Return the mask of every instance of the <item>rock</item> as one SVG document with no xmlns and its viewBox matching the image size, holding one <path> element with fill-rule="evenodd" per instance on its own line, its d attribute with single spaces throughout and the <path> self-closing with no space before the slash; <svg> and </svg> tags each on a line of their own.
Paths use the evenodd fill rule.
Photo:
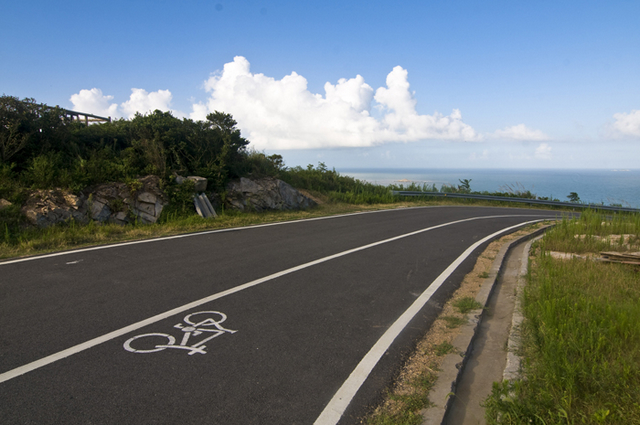
<svg viewBox="0 0 640 425">
<path fill-rule="evenodd" d="M 4 199 L 0 199 L 0 210 L 4 208 L 12 205 L 12 203 Z"/>
<path fill-rule="evenodd" d="M 104 204 L 102 211 L 92 206 L 92 218 L 101 222 L 105 221 L 122 224 L 130 223 L 130 217 L 127 212 L 131 213 L 132 217 L 140 219 L 144 223 L 155 223 L 159 217 L 164 206 L 168 204 L 168 199 L 160 187 L 160 179 L 156 176 L 151 175 L 140 179 L 128 186 L 123 183 L 109 183 L 100 185 L 90 190 L 94 197 L 94 203 Z M 134 188 L 133 194 L 130 188 Z"/>
<path fill-rule="evenodd" d="M 270 210 L 285 210 L 306 209 L 317 205 L 316 202 L 301 193 L 288 184 L 280 180 L 272 178 L 265 178 L 257 180 L 253 180 L 245 178 L 240 178 L 242 179 L 230 182 L 227 186 L 227 190 L 226 203 L 228 207 L 242 211 L 249 210 L 261 211 Z"/>
<path fill-rule="evenodd" d="M 202 177 L 194 176 L 188 176 L 187 179 L 193 181 L 194 181 L 195 185 L 194 189 L 196 193 L 200 193 L 206 191 L 207 185 L 207 179 Z"/>
<path fill-rule="evenodd" d="M 176 176 L 175 180 L 177 184 L 182 184 L 186 181 L 194 181 L 194 192 L 199 193 L 206 191 L 207 185 L 207 179 L 203 177 L 195 176 L 181 177 L 183 176 Z"/>
<path fill-rule="evenodd" d="M 94 200 L 89 200 L 91 218 L 98 221 L 103 222 L 107 221 L 111 215 L 111 210 L 108 205 L 108 201 L 102 198 L 97 198 Z"/>
<path fill-rule="evenodd" d="M 38 190 L 33 192 L 29 197 L 21 209 L 22 212 L 32 224 L 42 228 L 47 227 L 62 222 L 73 220 L 86 224 L 88 220 L 84 203 L 84 199 L 69 192 L 59 189 L 52 190 Z"/>
<path fill-rule="evenodd" d="M 126 183 L 108 183 L 85 189 L 79 196 L 67 191 L 58 189 L 52 190 L 40 190 L 32 193 L 21 210 L 27 217 L 30 222 L 40 227 L 45 227 L 72 219 L 86 224 L 90 219 L 100 222 L 107 222 L 121 224 L 126 224 L 137 217 L 144 223 L 155 223 L 160 215 L 164 206 L 168 204 L 168 199 L 160 187 L 160 179 L 156 176 L 147 176 L 138 180 L 131 185 L 136 190 L 132 193 Z"/>
<path fill-rule="evenodd" d="M 149 192 L 142 192 L 144 193 L 140 193 L 137 197 L 138 201 L 153 204 L 155 204 L 157 200 L 157 196 Z"/>
</svg>

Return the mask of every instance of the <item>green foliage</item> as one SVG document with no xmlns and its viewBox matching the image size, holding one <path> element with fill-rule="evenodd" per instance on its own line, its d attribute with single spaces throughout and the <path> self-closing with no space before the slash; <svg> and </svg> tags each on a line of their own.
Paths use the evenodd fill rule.
<svg viewBox="0 0 640 425">
<path fill-rule="evenodd" d="M 14 171 L 15 164 L 0 164 L 0 199 L 5 199 L 13 203 L 21 204 L 25 199 L 25 191 L 22 185 L 20 184 Z"/>
<path fill-rule="evenodd" d="M 439 344 L 433 346 L 434 353 L 438 356 L 442 356 L 450 353 L 454 351 L 455 351 L 455 347 L 450 343 L 446 341 Z"/>
<path fill-rule="evenodd" d="M 424 419 L 420 412 L 423 409 L 431 405 L 431 403 L 428 398 L 428 393 L 433 387 L 437 379 L 437 375 L 433 372 L 423 372 L 409 383 L 411 388 L 410 393 L 396 394 L 390 394 L 389 398 L 397 403 L 397 407 L 391 412 L 381 412 L 370 417 L 367 422 L 370 425 L 418 425 L 422 423 Z"/>
<path fill-rule="evenodd" d="M 22 102 L 17 98 L 3 95 L 0 99 L 0 163 L 6 163 L 27 146 L 29 140 L 36 131 L 35 124 L 38 118 L 37 113 L 37 107 L 33 99 L 26 99 Z"/>
<path fill-rule="evenodd" d="M 523 301 L 523 312 L 525 319 L 522 326 L 524 379 L 511 383 L 495 384 L 493 394 L 486 402 L 489 423 L 514 424 L 526 423 L 547 424 L 583 423 L 588 424 L 640 424 L 640 314 L 638 274 L 634 268 L 621 264 L 606 264 L 578 259 L 567 261 L 554 259 L 546 253 L 565 243 L 569 247 L 581 232 L 600 234 L 637 229 L 638 217 L 629 215 L 608 220 L 593 212 L 586 212 L 585 218 L 564 221 L 549 232 L 548 236 L 539 243 L 540 253 L 530 274 Z"/>
<path fill-rule="evenodd" d="M 455 301 L 453 304 L 459 311 L 460 313 L 465 314 L 473 310 L 480 309 L 483 307 L 481 303 L 477 302 L 474 298 L 469 297 L 465 297 Z"/>
<path fill-rule="evenodd" d="M 570 192 L 570 193 L 567 197 L 569 200 L 569 202 L 576 203 L 580 203 L 580 199 L 579 195 L 575 192 Z"/>
<path fill-rule="evenodd" d="M 24 216 L 20 213 L 20 205 L 13 204 L 0 209 L 0 241 L 7 243 L 12 243 L 20 232 L 20 226 L 24 224 L 25 220 Z"/>
<path fill-rule="evenodd" d="M 446 322 L 446 327 L 451 329 L 459 327 L 467 323 L 467 319 L 455 316 L 444 316 L 440 318 Z"/>
<path fill-rule="evenodd" d="M 193 214 L 195 210 L 193 198 L 193 195 L 195 191 L 195 182 L 191 180 L 185 180 L 181 185 L 173 182 L 164 189 L 169 197 L 169 203 L 163 210 L 160 218 L 160 222 L 166 222 L 170 219 L 174 219 L 180 217 L 185 217 Z"/>
<path fill-rule="evenodd" d="M 27 168 L 23 174 L 24 178 L 28 184 L 35 188 L 52 188 L 57 181 L 57 176 L 59 171 L 58 166 L 60 162 L 60 154 L 58 153 L 48 152 L 48 153 L 41 155 L 32 158 Z"/>
<path fill-rule="evenodd" d="M 284 166 L 281 157 L 277 155 L 261 158 L 247 153 L 246 148 L 249 142 L 241 136 L 231 115 L 216 111 L 208 115 L 206 121 L 175 118 L 170 112 L 155 111 L 146 115 L 137 114 L 132 120 L 119 119 L 112 122 L 88 125 L 69 119 L 61 108 L 37 104 L 33 99 L 20 99 L 4 95 L 0 99 L 0 167 L 12 166 L 16 179 L 34 188 L 60 187 L 78 190 L 89 185 L 113 181 L 121 181 L 149 174 L 167 178 L 173 175 L 199 175 L 208 179 L 212 189 L 223 189 L 229 179 L 253 172 L 257 175 L 276 175 Z"/>
<path fill-rule="evenodd" d="M 460 185 L 458 185 L 458 191 L 461 193 L 471 193 L 470 183 L 472 179 L 459 179 Z"/>
<path fill-rule="evenodd" d="M 554 227 L 553 232 L 548 232 L 545 238 L 545 246 L 551 251 L 569 252 L 574 253 L 597 252 L 614 250 L 619 251 L 627 251 L 631 249 L 630 245 L 617 237 L 611 237 L 611 235 L 630 235 L 627 242 L 640 242 L 640 214 L 616 213 L 607 215 L 587 208 L 579 216 L 565 219 L 561 221 Z"/>
<path fill-rule="evenodd" d="M 284 161 L 281 155 L 274 154 L 274 155 L 267 156 L 263 153 L 253 150 L 247 151 L 246 159 L 243 165 L 241 175 L 257 178 L 270 177 L 280 178 L 281 174 L 285 170 Z"/>
<path fill-rule="evenodd" d="M 391 191 L 399 188 L 392 186 L 386 187 L 361 181 L 349 176 L 342 176 L 335 169 L 329 170 L 325 164 L 320 162 L 316 168 L 309 164 L 306 168 L 297 167 L 281 170 L 280 174 L 280 178 L 293 186 L 297 188 L 324 193 L 329 197 L 330 201 L 354 204 L 376 204 L 397 202 L 400 198 L 392 195 Z"/>
</svg>

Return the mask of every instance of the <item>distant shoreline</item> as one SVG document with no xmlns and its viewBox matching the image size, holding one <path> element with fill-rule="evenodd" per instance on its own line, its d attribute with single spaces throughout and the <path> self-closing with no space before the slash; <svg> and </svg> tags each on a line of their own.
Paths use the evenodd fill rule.
<svg viewBox="0 0 640 425">
<path fill-rule="evenodd" d="M 458 169 L 444 168 L 439 169 L 431 168 L 397 168 L 346 167 L 335 170 L 342 174 L 364 181 L 385 186 L 391 185 L 426 184 L 440 186 L 444 184 L 451 185 L 458 185 L 460 179 L 470 179 L 472 191 L 504 192 L 515 191 L 530 191 L 538 196 L 555 198 L 561 201 L 566 201 L 569 194 L 575 191 L 580 197 L 581 201 L 596 204 L 604 203 L 605 205 L 618 204 L 629 207 L 640 208 L 640 169 L 615 168 L 603 169 L 478 169 L 462 168 Z"/>
</svg>

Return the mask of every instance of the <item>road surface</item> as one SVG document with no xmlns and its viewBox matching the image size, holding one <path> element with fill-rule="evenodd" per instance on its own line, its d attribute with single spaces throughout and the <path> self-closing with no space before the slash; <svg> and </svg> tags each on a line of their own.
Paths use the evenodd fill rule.
<svg viewBox="0 0 640 425">
<path fill-rule="evenodd" d="M 375 212 L 201 233 L 0 262 L 0 423 L 74 423 L 345 424 L 354 423 L 379 399 L 419 337 L 429 328 L 444 301 L 451 295 L 488 241 L 527 222 L 555 217 L 557 213 L 537 210 L 478 207 L 421 207 Z"/>
</svg>

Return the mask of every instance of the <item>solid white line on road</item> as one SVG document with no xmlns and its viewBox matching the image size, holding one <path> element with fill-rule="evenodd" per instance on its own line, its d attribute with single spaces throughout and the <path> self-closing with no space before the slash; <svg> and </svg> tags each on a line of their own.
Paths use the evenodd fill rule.
<svg viewBox="0 0 640 425">
<path fill-rule="evenodd" d="M 506 228 L 492 234 L 478 241 L 472 245 L 444 270 L 382 336 L 363 358 L 337 392 L 314 423 L 314 425 L 333 425 L 337 424 L 351 401 L 380 359 L 389 348 L 395 339 L 454 271 L 476 248 L 485 242 L 503 233 L 521 226 L 544 220 L 535 220 Z"/>
<path fill-rule="evenodd" d="M 125 246 L 156 242 L 219 233 L 243 230 L 248 230 L 265 227 L 292 224 L 311 221 L 325 220 L 330 219 L 356 215 L 369 214 L 396 211 L 398 210 L 390 210 L 368 211 L 330 216 L 318 217 L 291 221 L 270 223 L 240 227 L 213 230 L 148 239 L 117 243 L 90 247 L 33 256 L 31 257 L 18 258 L 5 261 L 0 261 L 0 266 L 43 259 L 67 255 L 100 250 L 116 248 Z M 401 209 L 404 210 L 419 208 L 435 208 L 433 207 L 412 207 Z"/>
<path fill-rule="evenodd" d="M 85 342 L 30 363 L 0 374 L 0 383 L 1 383 L 52 363 L 110 340 L 124 335 L 159 321 L 232 294 L 291 273 L 322 263 L 357 252 L 380 245 L 436 229 L 460 223 L 484 219 L 516 217 L 525 217 L 522 215 L 499 215 L 493 216 L 476 217 L 454 221 L 422 229 L 376 242 L 365 245 L 338 253 L 299 265 L 229 289 L 173 309 Z M 518 227 L 525 224 L 520 224 L 512 227 Z M 483 241 L 493 236 L 483 239 Z M 473 245 L 477 246 L 480 242 Z"/>
</svg>

